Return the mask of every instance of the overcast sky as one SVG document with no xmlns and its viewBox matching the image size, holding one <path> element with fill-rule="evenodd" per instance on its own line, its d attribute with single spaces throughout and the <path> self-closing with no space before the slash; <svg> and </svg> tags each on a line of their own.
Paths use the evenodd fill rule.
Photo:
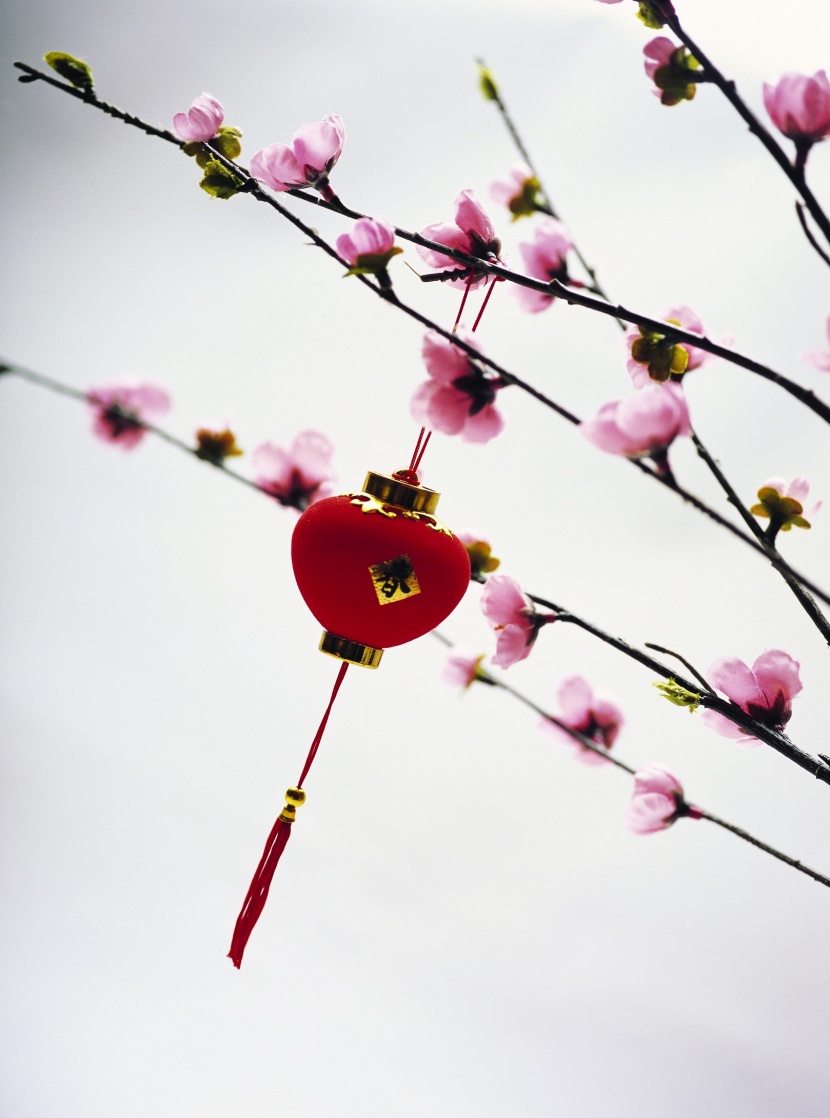
<svg viewBox="0 0 830 1118">
<path fill-rule="evenodd" d="M 624 774 L 580 765 L 510 696 L 479 685 L 462 697 L 438 681 L 444 651 L 429 637 L 387 653 L 379 672 L 349 671 L 307 786 L 309 796 L 239 973 L 226 957 L 234 922 L 264 841 L 319 723 L 336 671 L 292 579 L 288 549 L 296 514 L 151 438 L 130 454 L 94 439 L 86 407 L 12 377 L 0 382 L 2 577 L 3 1066 L 0 1111 L 11 1118 L 225 1118 L 230 1115 L 309 1118 L 693 1118 L 821 1118 L 828 1113 L 828 891 L 703 821 L 640 838 L 622 828 L 631 783 Z M 713 87 L 671 110 L 658 104 L 641 69 L 646 31 L 628 1 L 613 7 L 585 0 L 142 3 L 34 0 L 4 13 L 2 108 L 5 162 L 3 356 L 84 390 L 121 376 L 163 384 L 174 398 L 167 428 L 187 441 L 201 421 L 231 422 L 244 449 L 314 428 L 333 439 L 338 492 L 405 463 L 418 432 L 407 403 L 423 377 L 421 329 L 372 297 L 274 214 L 245 197 L 215 202 L 198 190 L 196 168 L 173 149 L 42 85 L 18 85 L 10 64 L 66 49 L 91 63 L 100 97 L 164 127 L 204 89 L 220 99 L 243 136 L 243 159 L 331 112 L 344 117 L 348 142 L 332 181 L 346 203 L 414 229 L 448 218 L 459 189 L 487 190 L 516 159 L 495 110 L 478 95 L 473 58 L 492 66 L 560 212 L 614 300 L 658 316 L 674 303 L 693 305 L 711 332 L 829 398 L 830 381 L 798 356 L 824 344 L 829 275 L 798 229 L 790 185 Z M 506 573 L 628 641 L 674 647 L 704 670 L 715 658 L 783 647 L 803 664 L 790 733 L 807 752 L 827 751 L 827 650 L 780 580 L 750 551 L 515 389 L 502 392 L 505 433 L 484 448 L 436 435 L 423 465 L 447 525 L 487 536 Z M 631 764 L 662 763 L 680 775 L 691 799 L 828 874 L 827 788 L 765 747 L 739 748 L 659 697 L 648 672 L 570 626 L 552 625 L 506 680 L 553 711 L 559 682 L 576 672 L 619 701 L 627 721 L 614 749 Z M 747 502 L 767 477 L 808 475 L 816 496 L 830 500 L 830 461 L 824 425 L 773 386 L 719 362 L 696 374 L 686 388 L 695 426 Z M 486 352 L 581 416 L 632 390 L 614 321 L 561 305 L 529 317 L 502 284 L 478 329 Z M 822 0 L 759 11 L 749 0 L 681 4 L 683 21 L 762 115 L 761 82 L 827 65 L 830 13 Z M 458 294 L 416 281 L 410 249 L 392 264 L 399 294 L 448 327 Z M 781 537 L 792 562 L 828 585 L 830 529 L 820 514 L 813 530 Z M 443 631 L 482 654 L 495 650 L 473 587 Z M 682 483 L 727 511 L 691 447 L 678 445 L 673 457 Z M 830 144 L 809 160 L 815 192 L 830 205 Z M 491 207 L 513 265 L 528 231 Z M 349 223 L 295 202 L 294 210 L 333 239 Z"/>
</svg>

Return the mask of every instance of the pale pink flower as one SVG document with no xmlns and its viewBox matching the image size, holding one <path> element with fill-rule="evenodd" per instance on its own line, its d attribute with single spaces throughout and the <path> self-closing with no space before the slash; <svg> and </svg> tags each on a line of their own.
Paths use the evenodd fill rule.
<svg viewBox="0 0 830 1118">
<path fill-rule="evenodd" d="M 625 822 L 626 828 L 636 834 L 650 834 L 668 828 L 680 817 L 699 818 L 703 815 L 699 808 L 685 803 L 683 787 L 678 779 L 669 771 L 656 765 L 649 765 L 635 774 L 631 800 L 626 811 Z"/>
<path fill-rule="evenodd" d="M 457 537 L 467 551 L 471 567 L 471 579 L 478 581 L 484 581 L 482 576 L 496 570 L 500 564 L 500 559 L 492 554 L 492 545 L 478 533 L 470 532 L 457 532 Z"/>
<path fill-rule="evenodd" d="M 506 178 L 492 182 L 489 193 L 495 202 L 506 207 L 512 215 L 510 220 L 514 222 L 525 216 L 530 216 L 540 211 L 540 200 L 541 184 L 530 167 L 525 164 L 520 164 L 511 168 Z"/>
<path fill-rule="evenodd" d="M 802 354 L 803 359 L 811 364 L 818 369 L 825 372 L 830 372 L 830 316 L 828 316 L 826 323 L 826 332 L 828 340 L 828 349 L 819 351 L 807 351 Z"/>
<path fill-rule="evenodd" d="M 490 186 L 490 195 L 497 204 L 510 208 L 510 203 L 522 195 L 528 181 L 533 179 L 533 171 L 525 164 L 519 164 L 510 168 L 505 179 L 501 180 L 495 180 Z"/>
<path fill-rule="evenodd" d="M 527 657 L 542 625 L 552 622 L 556 618 L 553 614 L 537 612 L 533 603 L 522 591 L 518 583 L 512 578 L 502 575 L 493 575 L 488 578 L 482 592 L 480 602 L 482 611 L 497 634 L 497 651 L 490 661 L 496 666 L 505 669 Z"/>
<path fill-rule="evenodd" d="M 630 457 L 654 456 L 663 459 L 668 448 L 677 437 L 691 435 L 690 417 L 683 390 L 679 385 L 670 383 L 665 385 L 651 384 L 633 396 L 604 404 L 593 419 L 582 422 L 579 426 L 580 433 L 591 443 L 608 453 Z"/>
<path fill-rule="evenodd" d="M 485 657 L 460 648 L 453 648 L 449 653 L 442 670 L 440 678 L 447 685 L 465 690 L 469 688 L 476 679 L 480 678 L 481 666 Z"/>
<path fill-rule="evenodd" d="M 436 223 L 421 230 L 421 236 L 491 263 L 496 263 L 500 259 L 501 245 L 491 220 L 473 191 L 468 189 L 460 192 L 454 203 L 454 223 Z M 416 245 L 419 254 L 429 265 L 437 270 L 455 270 L 464 269 L 464 264 L 436 250 Z M 469 283 L 471 290 L 486 281 L 488 275 L 482 274 Z M 447 281 L 455 285 L 468 286 L 466 279 Z"/>
<path fill-rule="evenodd" d="M 179 138 L 186 142 L 209 141 L 215 137 L 224 119 L 224 109 L 220 102 L 209 94 L 203 93 L 193 101 L 189 110 L 175 114 L 173 121 L 173 130 Z"/>
<path fill-rule="evenodd" d="M 774 87 L 765 83 L 763 89 L 764 104 L 770 117 L 777 128 L 786 136 L 792 140 L 809 144 L 825 139 L 830 133 L 830 82 L 825 71 L 821 70 L 810 77 L 796 73 L 788 73 L 782 76 Z"/>
<path fill-rule="evenodd" d="M 706 336 L 706 329 L 697 313 L 686 305 L 681 304 L 670 307 L 662 317 L 667 322 L 671 320 L 684 330 Z M 647 366 L 634 360 L 630 353 L 632 343 L 643 334 L 637 326 L 632 325 L 628 327 L 624 335 L 629 352 L 627 367 L 635 387 L 641 388 L 652 383 Z M 686 352 L 689 358 L 684 372 L 693 371 L 716 359 L 713 355 L 688 343 L 678 343 Z M 728 345 L 732 343 L 732 338 L 722 338 L 719 344 Z"/>
<path fill-rule="evenodd" d="M 335 477 L 330 463 L 333 447 L 329 439 L 321 432 L 310 430 L 298 434 L 289 450 L 285 450 L 270 442 L 263 443 L 253 451 L 252 462 L 255 473 L 254 481 L 262 490 L 276 498 L 280 504 L 303 511 L 311 504 L 331 495 L 332 489 L 322 483 Z"/>
<path fill-rule="evenodd" d="M 658 36 L 647 43 L 643 49 L 645 58 L 644 70 L 653 83 L 652 92 L 665 106 L 674 106 L 685 100 L 692 100 L 696 93 L 696 76 L 700 69 L 696 60 L 682 47 L 664 36 Z"/>
<path fill-rule="evenodd" d="M 779 530 L 789 531 L 791 527 L 810 528 L 812 520 L 822 507 L 823 501 L 816 502 L 808 509 L 804 507 L 809 493 L 809 484 L 806 478 L 798 477 L 789 482 L 778 476 L 766 480 L 758 490 L 759 503 L 751 507 L 752 514 L 770 520 L 775 532 Z"/>
<path fill-rule="evenodd" d="M 721 658 L 711 665 L 706 674 L 712 685 L 760 723 L 775 730 L 783 730 L 790 719 L 792 699 L 803 689 L 799 674 L 800 664 L 783 650 L 767 650 L 756 659 L 751 669 L 738 658 Z M 720 735 L 739 740 L 744 744 L 757 744 L 757 739 L 716 711 L 705 709 L 702 714 L 703 722 Z"/>
<path fill-rule="evenodd" d="M 494 405 L 497 393 L 502 386 L 499 378 L 488 373 L 463 351 L 435 331 L 429 331 L 424 337 L 422 355 L 430 378 L 417 389 L 410 403 L 411 414 L 423 426 L 449 434 L 460 434 L 464 441 L 483 444 L 498 435 L 504 427 L 504 419 Z M 456 335 L 478 349 L 473 336 L 460 329 Z"/>
<path fill-rule="evenodd" d="M 647 76 L 653 80 L 656 70 L 662 67 L 670 65 L 674 53 L 677 49 L 677 45 L 672 40 L 665 36 L 658 36 L 648 42 L 643 49 L 645 58 L 644 67 Z M 662 95 L 662 91 L 655 86 L 651 91 L 658 97 Z M 609 0 L 602 0 L 602 2 L 609 2 Z"/>
<path fill-rule="evenodd" d="M 295 187 L 312 187 L 318 189 L 327 199 L 334 196 L 328 184 L 328 176 L 340 156 L 345 140 L 345 130 L 342 118 L 333 114 L 316 123 L 302 125 L 295 133 L 291 145 L 275 143 L 256 153 L 251 160 L 250 175 L 279 193 Z"/>
<path fill-rule="evenodd" d="M 557 279 L 566 284 L 571 282 L 569 278 L 566 257 L 573 244 L 562 223 L 555 219 L 551 218 L 540 223 L 535 229 L 533 241 L 520 243 L 519 248 L 527 275 L 543 282 Z M 555 296 L 515 285 L 515 293 L 523 309 L 531 313 L 537 313 L 546 309 L 554 302 Z"/>
<path fill-rule="evenodd" d="M 149 420 L 151 416 L 163 414 L 169 409 L 171 402 L 169 394 L 161 387 L 150 384 L 112 384 L 88 390 L 86 397 L 94 412 L 93 433 L 102 440 L 114 443 L 125 449 L 131 449 L 142 441 L 146 433 L 142 423 Z"/>
<path fill-rule="evenodd" d="M 608 698 L 594 694 L 589 684 L 583 677 L 576 675 L 566 679 L 560 684 L 557 694 L 559 709 L 556 713 L 558 720 L 581 733 L 596 744 L 610 750 L 623 723 L 623 716 L 618 706 Z M 575 758 L 588 765 L 605 763 L 605 758 L 587 748 L 552 721 L 543 718 L 541 725 L 542 729 L 573 749 Z"/>
<path fill-rule="evenodd" d="M 381 218 L 361 218 L 355 222 L 351 232 L 339 236 L 336 241 L 337 253 L 351 266 L 356 265 L 362 256 L 380 256 L 388 253 L 394 246 L 395 232 L 394 227 L 387 221 Z"/>
</svg>

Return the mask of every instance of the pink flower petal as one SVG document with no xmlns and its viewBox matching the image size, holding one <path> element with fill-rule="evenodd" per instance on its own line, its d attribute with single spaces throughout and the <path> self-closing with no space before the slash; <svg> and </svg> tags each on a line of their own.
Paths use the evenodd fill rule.
<svg viewBox="0 0 830 1118">
<path fill-rule="evenodd" d="M 324 172 L 338 160 L 345 140 L 345 129 L 342 119 L 338 116 L 328 116 L 320 122 L 302 125 L 295 134 L 291 146 L 298 163 L 302 168 L 309 167 L 319 173 Z"/>
<path fill-rule="evenodd" d="M 519 623 L 525 610 L 532 608 L 532 604 L 522 591 L 517 581 L 507 575 L 492 575 L 487 580 L 480 597 L 481 609 L 487 619 L 495 626 L 502 626 Z"/>
<path fill-rule="evenodd" d="M 250 164 L 250 172 L 253 177 L 278 192 L 284 191 L 293 186 L 306 186 L 306 177 L 291 148 L 284 144 L 273 144 L 253 155 Z"/>
<path fill-rule="evenodd" d="M 761 743 L 756 738 L 743 732 L 736 724 L 718 712 L 704 708 L 700 715 L 702 723 L 715 732 L 723 736 L 734 740 L 740 744 L 751 745 L 757 745 Z"/>
<path fill-rule="evenodd" d="M 421 355 L 431 378 L 437 381 L 448 384 L 460 377 L 467 375 L 470 371 L 470 360 L 465 352 L 435 331 L 429 330 L 423 338 Z M 474 347 L 478 348 L 475 338 L 460 328 L 458 335 L 461 339 Z"/>
<path fill-rule="evenodd" d="M 712 685 L 745 710 L 748 703 L 765 706 L 764 696 L 753 673 L 744 662 L 736 658 L 721 658 L 713 663 L 705 673 Z"/>
<path fill-rule="evenodd" d="M 788 702 L 803 689 L 799 674 L 800 663 L 781 650 L 767 650 L 756 659 L 753 665 L 753 672 L 759 687 L 766 698 L 769 706 L 774 704 L 777 693 L 781 691 Z"/>
<path fill-rule="evenodd" d="M 491 220 L 480 201 L 472 190 L 467 189 L 460 192 L 454 203 L 456 225 L 465 234 L 475 233 L 485 244 L 495 240 L 495 230 Z"/>
<path fill-rule="evenodd" d="M 497 408 L 492 405 L 488 405 L 474 415 L 468 415 L 462 431 L 462 440 L 470 443 L 481 444 L 489 441 L 500 434 L 505 425 L 503 417 Z"/>
<path fill-rule="evenodd" d="M 493 665 L 505 669 L 529 657 L 533 641 L 528 639 L 530 635 L 527 629 L 515 624 L 509 624 L 497 632 L 497 650 L 491 659 Z"/>
<path fill-rule="evenodd" d="M 593 700 L 593 693 L 588 683 L 583 677 L 576 675 L 567 678 L 561 683 L 557 691 L 557 698 L 562 720 L 574 726 L 586 721 L 590 716 L 591 707 Z"/>
</svg>

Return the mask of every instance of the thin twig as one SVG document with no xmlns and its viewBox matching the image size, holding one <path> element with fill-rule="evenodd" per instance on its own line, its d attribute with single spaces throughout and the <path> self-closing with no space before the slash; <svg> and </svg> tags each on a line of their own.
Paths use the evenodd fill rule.
<svg viewBox="0 0 830 1118">
<path fill-rule="evenodd" d="M 808 224 L 804 211 L 804 205 L 800 202 L 796 201 L 795 206 L 798 218 L 802 228 L 810 244 L 826 263 L 830 266 L 830 255 L 820 246 Z"/>
<path fill-rule="evenodd" d="M 685 30 L 674 11 L 664 11 L 663 16 L 667 25 L 684 44 L 697 61 L 703 66 L 709 80 L 717 86 L 747 125 L 751 133 L 757 137 L 785 174 L 800 195 L 813 219 L 830 243 L 830 221 L 810 189 L 807 185 L 803 167 L 799 167 L 790 161 L 785 151 L 749 108 L 738 93 L 735 82 L 727 79 Z M 821 252 L 822 257 L 827 260 L 826 256 Z"/>
<path fill-rule="evenodd" d="M 199 454 L 198 448 L 189 445 L 158 426 L 136 417 L 130 420 L 131 425 L 146 431 L 198 460 L 214 467 L 230 478 L 244 485 L 267 495 L 267 491 L 256 483 L 231 469 L 223 463 Z M 7 375 L 14 375 L 55 392 L 88 404 L 89 400 L 86 392 L 64 384 L 52 378 L 15 364 L 7 363 L 0 363 L 0 373 Z"/>
<path fill-rule="evenodd" d="M 716 462 L 702 443 L 696 433 L 692 432 L 691 437 L 699 455 L 704 461 L 722 488 L 729 502 L 738 512 L 765 552 L 772 559 L 777 560 L 781 558 L 780 553 L 774 544 L 770 543 L 764 531 L 750 512 L 744 505 Z M 792 571 L 785 566 L 778 566 L 777 569 L 808 616 L 819 631 L 826 642 L 830 645 L 830 624 L 814 599 L 802 585 Z"/>
<path fill-rule="evenodd" d="M 594 743 L 579 731 L 569 726 L 543 709 L 517 689 L 483 669 L 479 669 L 479 678 L 483 677 L 482 681 L 504 691 L 541 717 L 557 726 L 584 747 L 613 763 L 615 767 L 632 776 L 636 775 L 637 770 Z M 820 883 L 830 887 L 830 879 L 807 867 L 802 863 L 761 841 L 742 829 L 723 820 L 695 804 L 696 811 L 700 813 L 699 818 L 711 821 L 729 832 Z M 454 643 L 438 630 L 433 630 L 431 634 L 444 645 L 452 649 Z M 683 806 L 688 807 L 688 801 L 684 799 Z"/>
<path fill-rule="evenodd" d="M 493 81 L 488 100 L 492 99 L 496 105 L 511 138 L 518 152 L 531 171 L 539 186 L 545 208 L 544 212 L 557 220 L 561 220 L 536 166 L 531 157 L 512 117 L 508 110 L 497 85 Z M 587 261 L 576 244 L 574 243 L 571 248 L 579 262 L 591 281 L 592 290 L 602 298 L 609 300 L 597 278 L 596 271 Z M 478 63 L 483 69 L 487 69 L 483 60 L 477 59 Z M 624 324 L 620 321 L 619 326 L 625 330 Z"/>
<path fill-rule="evenodd" d="M 644 642 L 646 648 L 671 656 L 683 664 L 694 676 L 701 684 L 707 692 L 714 693 L 714 690 L 703 675 L 684 657 L 677 652 L 652 642 Z"/>
<path fill-rule="evenodd" d="M 809 772 L 818 780 L 830 784 L 830 768 L 821 761 L 800 749 L 784 734 L 767 726 L 753 718 L 735 703 L 722 699 L 711 691 L 700 695 L 699 705 L 716 711 L 738 726 L 749 735 L 764 741 L 783 756 Z M 527 593 L 527 597 L 533 602 L 556 613 L 558 622 L 572 623 L 650 670 L 664 679 L 673 680 L 687 691 L 697 693 L 695 686 L 691 681 L 680 676 L 669 667 L 621 639 L 607 633 L 565 608 L 537 595 Z"/>
</svg>

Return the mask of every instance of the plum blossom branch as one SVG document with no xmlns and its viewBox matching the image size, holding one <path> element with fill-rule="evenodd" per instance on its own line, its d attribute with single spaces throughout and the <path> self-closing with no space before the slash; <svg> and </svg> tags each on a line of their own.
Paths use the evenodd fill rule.
<svg viewBox="0 0 830 1118">
<path fill-rule="evenodd" d="M 412 243 L 435 250 L 467 265 L 544 293 L 557 295 L 564 300 L 626 321 L 746 367 L 785 387 L 830 423 L 830 408 L 808 391 L 762 365 L 708 339 L 662 321 L 643 316 L 574 290 L 555 280 L 543 283 L 395 226 L 395 234 Z M 373 282 L 364 274 L 356 278 L 378 296 L 429 329 L 433 329 L 470 356 L 498 373 L 504 385 L 515 385 L 574 425 L 581 423 L 578 417 L 532 386 L 398 298 L 392 289 Z M 340 265 L 348 268 L 348 263 L 317 232 L 261 188 L 248 170 L 226 156 L 208 141 L 205 145 L 217 161 L 241 181 L 241 190 L 274 209 Z M 795 578 L 829 605 L 830 597 L 811 581 L 797 573 L 780 559 L 771 558 L 762 546 L 678 484 L 671 475 L 654 470 L 638 459 L 630 458 L 634 466 L 675 492 L 685 501 L 768 558 L 776 570 L 787 568 Z M 27 76 L 21 80 L 41 80 L 139 128 L 147 134 L 156 136 L 183 148 L 184 144 L 169 132 L 155 128 L 136 118 L 106 105 L 89 92 L 82 92 L 23 63 L 15 63 Z M 287 193 L 308 203 L 331 209 L 357 221 L 366 216 L 348 208 L 338 199 L 327 201 L 292 187 Z"/>
<path fill-rule="evenodd" d="M 797 399 L 826 422 L 830 424 L 830 407 L 812 392 L 759 362 L 702 336 L 598 298 L 571 288 L 555 278 L 547 283 L 515 272 L 501 265 L 465 253 L 396 226 L 395 235 L 413 244 L 436 251 L 458 261 L 467 268 L 474 268 L 479 275 L 489 274 L 538 292 L 560 298 L 569 305 L 575 305 L 624 321 L 682 344 L 690 345 L 743 368 L 776 384 Z M 96 96 L 55 80 L 26 64 L 15 61 L 14 66 L 24 71 L 24 81 L 41 80 L 152 135 L 183 148 L 184 144 L 169 132 L 154 127 L 99 100 Z M 268 203 L 308 236 L 329 255 L 345 266 L 345 262 L 322 238 L 262 190 L 247 170 L 225 156 L 212 145 L 208 144 L 213 155 L 226 169 L 243 178 L 245 189 L 260 201 Z M 367 216 L 347 207 L 338 199 L 327 201 L 295 187 L 285 192 L 313 205 L 329 209 L 355 221 Z M 381 296 L 392 302 L 398 302 L 382 291 Z M 524 387 L 517 377 L 512 382 Z M 370 287 L 377 292 L 376 285 L 369 283 Z M 413 312 L 399 304 L 408 314 Z"/>
<path fill-rule="evenodd" d="M 199 447 L 189 445 L 158 426 L 136 417 L 129 420 L 131 426 L 146 431 L 200 461 L 208 463 L 232 479 L 250 488 L 263 492 L 260 485 L 231 469 L 222 462 L 199 451 Z M 90 398 L 86 392 L 64 384 L 52 378 L 15 364 L 3 362 L 0 365 L 0 374 L 13 375 L 60 394 L 87 404 Z"/>
<path fill-rule="evenodd" d="M 705 69 L 708 80 L 717 86 L 747 125 L 751 133 L 757 137 L 799 193 L 811 216 L 826 238 L 830 243 L 830 221 L 807 184 L 803 163 L 791 163 L 785 151 L 749 108 L 738 93 L 735 80 L 727 79 L 684 29 L 675 11 L 667 6 L 661 14 L 667 25 Z"/>
<path fill-rule="evenodd" d="M 726 821 L 704 809 L 700 809 L 700 818 L 711 822 L 765 852 L 818 882 L 825 885 L 830 885 L 830 879 L 806 866 L 799 860 L 794 859 L 756 838 L 740 828 Z"/>
<path fill-rule="evenodd" d="M 491 73 L 482 59 L 476 59 L 482 73 L 482 87 L 486 79 L 487 99 L 494 102 L 518 152 L 531 171 L 537 183 L 542 199 L 540 211 L 556 219 L 561 221 L 536 166 L 530 156 L 519 131 L 501 96 L 500 90 Z M 591 267 L 576 244 L 572 244 L 572 250 L 591 281 L 592 290 L 603 299 L 608 299 L 597 278 L 595 269 Z M 624 328 L 621 321 L 619 327 Z"/>
<path fill-rule="evenodd" d="M 804 211 L 804 205 L 797 201 L 795 206 L 798 219 L 806 237 L 813 248 L 830 267 L 830 255 L 820 246 L 808 224 Z"/>
<path fill-rule="evenodd" d="M 736 704 L 722 699 L 712 692 L 706 692 L 698 698 L 699 705 L 718 713 L 753 737 L 764 741 L 783 756 L 809 772 L 818 780 L 830 785 L 830 768 L 822 761 L 801 750 L 786 735 L 765 725 L 754 718 Z M 534 603 L 554 612 L 558 622 L 570 622 L 647 668 L 667 681 L 672 681 L 691 694 L 697 693 L 693 682 L 679 676 L 666 665 L 626 642 L 605 632 L 567 609 L 531 593 L 526 596 Z"/>
<path fill-rule="evenodd" d="M 479 667 L 478 671 L 480 680 L 503 691 L 545 720 L 553 724 L 576 741 L 583 748 L 610 762 L 618 769 L 636 778 L 638 770 L 620 759 L 579 731 L 548 712 L 527 696 L 501 678 Z M 830 887 L 830 879 L 806 866 L 801 862 L 768 845 L 742 829 L 695 805 L 694 816 L 712 822 L 759 849 L 824 885 Z M 449 648 L 454 647 L 453 642 L 437 629 L 431 633 L 440 643 Z M 683 798 L 678 805 L 680 817 L 690 806 Z"/>
<path fill-rule="evenodd" d="M 740 499 L 718 464 L 710 454 L 694 431 L 691 436 L 698 454 L 706 464 L 722 488 L 729 502 L 737 511 L 770 559 L 776 563 L 776 568 L 802 607 L 827 643 L 830 645 L 830 624 L 816 602 L 785 563 L 778 565 L 777 561 L 782 559 L 780 553 L 753 516 Z"/>
</svg>

